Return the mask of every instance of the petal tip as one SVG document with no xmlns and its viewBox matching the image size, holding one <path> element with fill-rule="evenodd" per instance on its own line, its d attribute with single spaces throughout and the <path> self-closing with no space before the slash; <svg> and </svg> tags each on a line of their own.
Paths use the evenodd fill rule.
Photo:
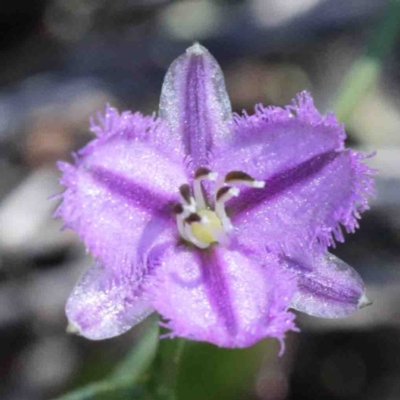
<svg viewBox="0 0 400 400">
<path fill-rule="evenodd" d="M 195 42 L 192 46 L 186 49 L 186 53 L 199 56 L 200 55 L 204 55 L 202 54 L 208 53 L 208 50 L 197 42 Z"/>
<path fill-rule="evenodd" d="M 80 335 L 80 330 L 78 326 L 74 323 L 69 321 L 67 326 L 66 331 L 69 335 L 70 334 Z"/>
<path fill-rule="evenodd" d="M 365 291 L 361 296 L 358 302 L 358 308 L 360 309 L 364 308 L 373 304 L 373 302 L 366 296 Z"/>
</svg>

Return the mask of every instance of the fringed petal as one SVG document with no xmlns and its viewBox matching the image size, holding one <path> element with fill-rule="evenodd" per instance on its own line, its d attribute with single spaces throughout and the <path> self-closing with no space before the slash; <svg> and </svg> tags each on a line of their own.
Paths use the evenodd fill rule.
<svg viewBox="0 0 400 400">
<path fill-rule="evenodd" d="M 105 109 L 104 113 L 98 112 L 95 117 L 91 118 L 90 130 L 100 139 L 105 140 L 114 137 L 122 137 L 127 140 L 132 139 L 139 140 L 151 144 L 152 147 L 173 157 L 180 157 L 182 160 L 182 153 L 176 145 L 170 138 L 170 133 L 166 124 L 162 119 L 155 117 L 155 114 L 151 116 L 145 116 L 139 113 L 133 113 L 126 111 L 119 113 L 117 109 L 107 105 Z M 94 141 L 85 147 L 84 152 L 89 152 L 93 151 L 92 146 L 96 146 L 97 142 Z"/>
<path fill-rule="evenodd" d="M 287 330 L 295 330 L 294 317 L 287 309 L 293 293 L 296 289 L 295 282 L 291 274 L 280 268 L 278 258 L 271 254 L 265 259 L 250 251 L 217 247 L 204 251 L 182 246 L 180 247 L 168 247 L 160 257 L 161 262 L 157 272 L 157 283 L 152 290 L 153 306 L 169 322 L 165 325 L 172 331 L 169 336 L 179 336 L 200 341 L 207 341 L 223 347 L 246 347 L 267 336 L 278 338 L 281 342 Z"/>
<path fill-rule="evenodd" d="M 329 253 L 324 256 L 306 260 L 292 259 L 286 258 L 286 264 L 290 270 L 296 273 L 298 280 L 298 289 L 291 302 L 291 307 L 295 309 L 316 317 L 333 318 L 344 317 L 359 309 L 371 304 L 366 295 L 364 283 L 358 273 L 351 267 L 338 258 Z"/>
<path fill-rule="evenodd" d="M 229 137 L 232 115 L 229 97 L 226 92 L 223 74 L 217 62 L 204 47 L 196 43 L 172 63 L 166 75 L 162 89 L 160 104 L 160 115 L 167 123 L 170 128 L 169 140 L 177 146 L 181 147 L 188 163 L 190 171 L 199 167 L 209 165 L 209 156 L 214 145 L 218 146 Z"/>
<path fill-rule="evenodd" d="M 91 124 L 97 137 L 76 155 L 74 164 L 60 163 L 61 182 L 66 188 L 56 215 L 63 218 L 67 227 L 76 231 L 99 262 L 85 274 L 68 300 L 67 313 L 71 329 L 91 339 L 102 339 L 123 333 L 155 309 L 166 319 L 165 326 L 171 330 L 168 336 L 179 336 L 227 347 L 246 347 L 267 336 L 282 340 L 286 331 L 295 330 L 294 315 L 287 308 L 292 307 L 312 315 L 332 318 L 345 316 L 368 303 L 363 282 L 351 267 L 326 252 L 327 247 L 343 240 L 342 229 L 352 233 L 358 226 L 359 213 L 368 208 L 367 197 L 373 193 L 372 171 L 363 162 L 367 156 L 344 148 L 345 131 L 333 115 L 322 116 L 315 108 L 309 93 L 301 93 L 293 104 L 285 108 L 257 106 L 254 115 L 236 116 L 232 122 L 231 108 L 222 73 L 217 62 L 201 45 L 195 44 L 173 62 L 166 75 L 160 101 L 160 118 L 118 112 L 110 107 Z M 179 239 L 171 205 L 178 201 L 178 188 L 192 179 L 197 167 L 206 167 L 219 174 L 221 186 L 225 173 L 242 170 L 245 185 L 239 196 L 227 201 L 226 211 L 234 230 L 226 242 L 202 250 Z M 205 194 L 212 194 L 207 184 L 203 187 Z"/>
<path fill-rule="evenodd" d="M 255 243 L 267 246 L 269 250 L 286 252 L 295 246 L 311 248 L 317 245 L 324 251 L 336 241 L 343 241 L 341 226 L 348 232 L 353 232 L 358 226 L 359 213 L 368 208 L 367 197 L 373 193 L 372 171 L 362 162 L 367 156 L 343 148 L 344 133 L 343 128 L 332 115 L 322 116 L 314 108 L 311 97 L 305 92 L 298 96 L 296 105 L 286 108 L 257 108 L 254 116 L 236 117 L 236 135 L 229 148 L 224 151 L 215 169 L 219 171 L 242 170 L 250 174 L 256 179 L 265 181 L 265 187 L 261 189 L 246 189 L 228 204 L 228 213 L 241 236 L 252 237 Z"/>
<path fill-rule="evenodd" d="M 169 203 L 178 201 L 178 189 L 186 180 L 183 164 L 170 154 L 166 154 L 152 146 L 146 138 L 154 131 L 163 128 L 151 119 L 138 114 L 132 115 L 122 114 L 123 123 L 114 115 L 106 114 L 103 124 L 107 132 L 103 132 L 100 136 L 81 150 L 74 165 L 60 162 L 59 167 L 63 173 L 61 182 L 66 188 L 56 215 L 64 219 L 66 227 L 75 230 L 84 242 L 88 250 L 108 269 L 119 271 L 120 275 L 133 279 L 135 275 L 141 276 L 147 252 L 158 240 L 165 240 L 165 234 L 170 238 L 177 235 L 175 219 L 172 215 Z M 125 130 L 120 127 L 125 123 L 131 127 Z"/>
<path fill-rule="evenodd" d="M 68 331 L 81 335 L 89 339 L 96 340 L 104 339 L 120 335 L 149 315 L 153 310 L 143 294 L 142 287 L 138 280 L 132 280 L 125 276 L 117 276 L 109 270 L 104 269 L 100 264 L 94 264 L 83 276 L 75 287 L 68 300 L 66 307 L 66 312 L 69 322 Z"/>
</svg>

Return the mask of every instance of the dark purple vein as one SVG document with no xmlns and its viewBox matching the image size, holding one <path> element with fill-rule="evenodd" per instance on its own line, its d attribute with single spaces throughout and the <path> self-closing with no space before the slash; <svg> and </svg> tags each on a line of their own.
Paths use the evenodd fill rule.
<svg viewBox="0 0 400 400">
<path fill-rule="evenodd" d="M 269 177 L 264 178 L 266 183 L 264 189 L 253 189 L 251 188 L 243 190 L 238 198 L 232 199 L 227 208 L 228 213 L 231 217 L 233 221 L 243 213 L 249 211 L 263 203 L 271 199 L 282 195 L 285 191 L 298 184 L 310 179 L 316 175 L 325 167 L 336 159 L 340 153 L 332 150 L 328 152 L 320 154 L 309 159 L 294 167 L 287 169 Z"/>
<path fill-rule="evenodd" d="M 197 168 L 208 164 L 207 155 L 212 145 L 212 139 L 207 112 L 207 96 L 205 84 L 206 76 L 206 69 L 203 56 L 195 54 L 191 54 L 188 64 L 183 103 L 184 110 L 181 122 L 184 130 L 182 140 L 183 138 L 186 153 L 191 157 L 193 164 L 193 168 Z"/>
<path fill-rule="evenodd" d="M 233 336 L 237 334 L 237 323 L 233 308 L 229 289 L 224 272 L 223 260 L 221 260 L 213 249 L 211 249 L 204 251 L 197 251 L 197 254 L 200 260 L 203 278 L 206 286 L 210 303 L 225 326 L 228 333 Z"/>
<path fill-rule="evenodd" d="M 137 183 L 122 175 L 111 171 L 102 167 L 95 166 L 90 168 L 90 173 L 94 180 L 102 186 L 108 189 L 111 193 L 123 198 L 134 208 L 140 208 L 155 216 L 167 219 L 171 219 L 171 210 L 170 205 L 172 201 L 177 201 L 177 198 L 168 198 L 162 194 L 149 189 L 142 185 Z"/>
<path fill-rule="evenodd" d="M 287 262 L 288 268 L 296 274 L 298 279 L 298 288 L 302 291 L 308 292 L 315 296 L 328 300 L 332 300 L 337 302 L 344 303 L 357 304 L 361 294 L 360 292 L 349 287 L 338 286 L 332 279 L 325 278 L 326 280 L 326 284 L 317 280 L 318 271 L 314 271 L 311 267 L 304 265 L 296 260 L 289 257 L 282 257 Z M 320 277 L 324 278 L 323 275 L 319 275 Z"/>
<path fill-rule="evenodd" d="M 134 208 L 139 208 L 149 213 L 152 217 L 148 223 L 142 229 L 142 233 L 140 239 L 137 244 L 137 257 L 140 262 L 146 253 L 156 241 L 158 237 L 168 226 L 175 225 L 175 220 L 172 215 L 171 203 L 176 202 L 177 198 L 173 199 L 167 198 L 160 193 L 156 193 L 141 185 L 121 175 L 101 167 L 91 167 L 90 171 L 93 178 L 102 186 L 106 188 L 112 193 L 124 199 Z"/>
</svg>

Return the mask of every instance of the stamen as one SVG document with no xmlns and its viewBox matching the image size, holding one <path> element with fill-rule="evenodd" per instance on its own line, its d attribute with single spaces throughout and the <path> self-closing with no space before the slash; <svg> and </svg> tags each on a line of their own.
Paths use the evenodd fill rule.
<svg viewBox="0 0 400 400">
<path fill-rule="evenodd" d="M 216 196 L 215 207 L 215 211 L 221 222 L 225 230 L 230 231 L 234 228 L 233 227 L 228 216 L 227 215 L 225 209 L 225 204 L 230 198 L 239 196 L 240 190 L 237 188 L 227 186 L 218 190 Z"/>
<path fill-rule="evenodd" d="M 231 198 L 234 197 L 238 196 L 238 195 L 240 192 L 241 191 L 237 188 L 232 187 L 228 186 L 222 187 L 224 188 L 219 189 L 216 195 L 216 201 L 218 202 L 220 201 L 224 203 L 225 202 Z"/>
<path fill-rule="evenodd" d="M 181 237 L 185 240 L 190 242 L 199 248 L 204 249 L 215 243 L 224 245 L 228 245 L 230 241 L 229 232 L 233 230 L 232 224 L 226 213 L 225 204 L 230 199 L 239 195 L 240 191 L 237 187 L 232 187 L 231 184 L 240 184 L 256 188 L 261 188 L 265 186 L 265 182 L 256 180 L 249 175 L 241 171 L 233 171 L 228 173 L 224 179 L 217 180 L 217 174 L 204 167 L 197 169 L 194 177 L 193 186 L 193 195 L 189 185 L 184 185 L 180 186 L 179 191 L 181 199 L 180 203 L 173 205 L 172 210 L 176 216 L 178 230 Z M 214 207 L 207 204 L 202 184 L 202 180 L 208 180 L 217 181 L 214 185 Z"/>
<path fill-rule="evenodd" d="M 184 221 L 189 224 L 196 222 L 201 222 L 202 220 L 202 219 L 199 215 L 195 213 L 191 213 Z"/>
<path fill-rule="evenodd" d="M 262 181 L 254 180 L 251 186 L 255 188 L 264 188 L 265 186 L 265 181 Z"/>
<path fill-rule="evenodd" d="M 232 171 L 225 175 L 225 180 L 227 183 L 233 180 L 237 180 L 252 181 L 254 180 L 251 176 L 244 172 L 240 171 Z"/>
<path fill-rule="evenodd" d="M 194 197 L 198 207 L 201 209 L 205 209 L 207 207 L 205 198 L 203 192 L 201 181 L 206 180 L 216 181 L 218 174 L 209 170 L 209 168 L 201 167 L 196 170 L 195 177 L 193 186 L 194 192 Z"/>
<path fill-rule="evenodd" d="M 232 187 L 228 186 L 224 186 L 226 187 L 223 187 L 219 189 L 218 190 L 215 197 L 216 197 L 216 201 L 218 201 L 218 200 L 232 189 Z"/>
<path fill-rule="evenodd" d="M 241 171 L 230 171 L 225 177 L 225 182 L 231 184 L 244 184 L 244 185 L 256 188 L 262 188 L 266 185 L 264 181 L 258 181 L 246 173 Z"/>
<path fill-rule="evenodd" d="M 181 205 L 183 204 L 178 203 L 173 206 L 172 210 L 176 216 L 177 223 L 177 227 L 180 235 L 183 239 L 188 240 L 185 230 L 185 222 L 184 224 L 185 213 L 184 206 Z"/>
<path fill-rule="evenodd" d="M 199 179 L 195 179 L 197 180 L 194 180 L 194 192 L 195 200 L 199 208 L 206 208 L 206 204 L 204 196 L 202 187 L 201 182 Z"/>
<path fill-rule="evenodd" d="M 181 216 L 177 216 L 177 225 L 178 231 L 181 237 L 186 240 L 189 240 L 189 238 L 187 237 L 184 220 L 183 219 Z"/>
<path fill-rule="evenodd" d="M 181 203 L 177 203 L 172 206 L 172 211 L 175 215 L 182 214 L 184 211 L 184 209 Z"/>
<path fill-rule="evenodd" d="M 200 167 L 200 169 L 199 167 L 195 173 L 195 179 L 202 178 L 206 176 L 212 172 L 209 169 L 204 167 Z"/>
<path fill-rule="evenodd" d="M 195 199 L 191 196 L 191 192 L 190 187 L 188 184 L 184 184 L 179 187 L 179 191 L 181 196 L 181 198 L 185 212 L 185 217 L 191 213 L 195 212 L 196 210 L 196 203 Z"/>
<path fill-rule="evenodd" d="M 179 191 L 182 198 L 185 203 L 190 204 L 191 202 L 191 196 L 190 187 L 188 184 L 184 184 L 179 187 Z"/>
</svg>

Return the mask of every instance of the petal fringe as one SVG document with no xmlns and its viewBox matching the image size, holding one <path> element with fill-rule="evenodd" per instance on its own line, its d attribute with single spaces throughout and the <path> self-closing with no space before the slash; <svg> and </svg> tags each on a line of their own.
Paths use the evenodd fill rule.
<svg viewBox="0 0 400 400">
<path fill-rule="evenodd" d="M 75 287 L 68 300 L 66 307 L 66 312 L 69 323 L 69 330 L 92 340 L 99 340 L 114 337 L 125 332 L 148 316 L 153 311 L 142 290 L 140 280 L 136 279 L 132 280 L 125 276 L 117 276 L 97 263 L 86 272 Z"/>
<path fill-rule="evenodd" d="M 175 219 L 172 214 L 169 203 L 178 201 L 178 187 L 187 182 L 183 162 L 170 154 L 166 154 L 155 147 L 148 136 L 163 128 L 150 118 L 135 114 L 124 113 L 119 118 L 114 110 L 108 109 L 102 123 L 106 130 L 79 152 L 74 165 L 60 162 L 59 167 L 62 172 L 61 183 L 67 188 L 62 196 L 62 202 L 54 215 L 63 218 L 67 227 L 76 231 L 88 249 L 107 269 L 111 269 L 131 278 L 137 274 L 141 276 L 148 250 L 160 240 L 177 236 Z"/>
<path fill-rule="evenodd" d="M 343 241 L 342 227 L 346 232 L 353 232 L 358 226 L 359 214 L 368 209 L 368 197 L 374 194 L 373 170 L 363 163 L 369 156 L 350 150 L 344 149 L 345 132 L 333 115 L 321 116 L 315 108 L 309 94 L 303 92 L 297 98 L 294 104 L 285 108 L 257 106 L 254 115 L 235 116 L 236 133 L 229 146 L 223 151 L 220 159 L 215 162 L 214 169 L 223 174 L 230 170 L 241 170 L 252 175 L 255 179 L 265 181 L 265 187 L 261 189 L 245 188 L 237 198 L 231 200 L 227 207 L 228 214 L 240 234 L 253 239 L 253 246 L 266 246 L 269 250 L 287 253 L 295 246 L 313 249 L 317 246 L 323 252 L 337 241 Z"/>
</svg>

